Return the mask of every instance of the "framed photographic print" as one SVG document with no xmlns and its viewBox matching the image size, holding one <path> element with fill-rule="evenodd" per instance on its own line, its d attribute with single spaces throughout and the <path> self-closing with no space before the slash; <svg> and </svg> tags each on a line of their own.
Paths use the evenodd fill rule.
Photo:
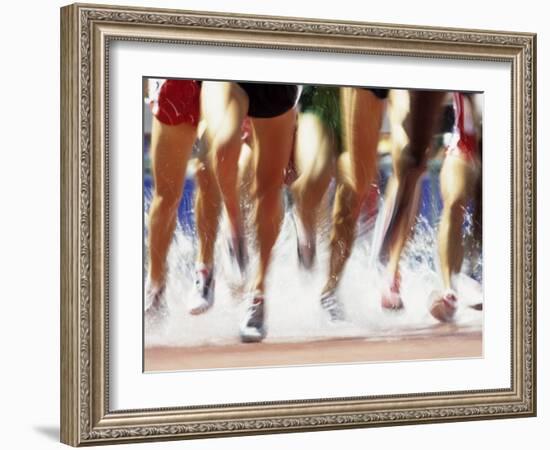
<svg viewBox="0 0 550 450">
<path fill-rule="evenodd" d="M 61 9 L 61 222 L 62 226 L 61 441 L 74 446 L 99 444 L 528 416 L 536 415 L 536 241 L 536 107 L 536 38 L 535 34 L 362 23 L 74 4 Z"/>
</svg>

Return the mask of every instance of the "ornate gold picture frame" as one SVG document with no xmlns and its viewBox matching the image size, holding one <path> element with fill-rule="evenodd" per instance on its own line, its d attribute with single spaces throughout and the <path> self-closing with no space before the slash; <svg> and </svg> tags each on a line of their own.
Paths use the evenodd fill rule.
<svg viewBox="0 0 550 450">
<path fill-rule="evenodd" d="M 321 20 L 76 4 L 61 8 L 61 441 L 73 446 L 270 433 L 534 416 L 536 412 L 536 39 L 535 34 L 349 22 L 341 23 Z M 111 45 L 120 41 L 189 45 L 201 45 L 290 51 L 420 58 L 438 60 L 507 63 L 510 68 L 511 118 L 501 127 L 511 130 L 511 148 L 506 152 L 511 158 L 511 213 L 510 324 L 509 386 L 484 389 L 379 395 L 301 399 L 243 401 L 227 404 L 160 406 L 156 408 L 117 410 L 111 406 L 109 292 L 113 275 L 109 270 L 110 250 L 109 194 L 111 181 L 109 142 L 109 78 Z"/>
</svg>

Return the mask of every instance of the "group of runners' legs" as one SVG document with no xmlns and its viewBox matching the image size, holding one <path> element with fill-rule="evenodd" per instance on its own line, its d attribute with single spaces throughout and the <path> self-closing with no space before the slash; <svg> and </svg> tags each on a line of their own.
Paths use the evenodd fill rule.
<svg viewBox="0 0 550 450">
<path fill-rule="evenodd" d="M 328 207 L 327 192 L 333 179 L 335 186 L 330 235 L 330 253 L 324 286 L 319 295 L 319 303 L 329 321 L 347 320 L 338 291 L 340 281 L 354 244 L 358 218 L 372 185 L 377 182 L 380 130 L 386 109 L 391 126 L 393 171 L 386 190 L 383 237 L 380 257 L 386 264 L 386 287 L 380 300 L 382 308 L 403 309 L 400 288 L 400 257 L 417 217 L 420 179 L 424 171 L 446 93 L 434 91 L 410 91 L 410 101 L 396 91 L 350 87 L 304 86 L 281 84 L 168 80 L 160 83 L 153 101 L 151 152 L 154 188 L 148 223 L 149 262 L 146 293 L 149 306 L 145 314 L 156 315 L 165 310 L 166 262 L 168 250 L 176 224 L 178 205 L 182 195 L 187 163 L 197 139 L 200 147 L 196 169 L 195 219 L 199 244 L 196 259 L 196 294 L 187 306 L 191 314 L 204 314 L 214 303 L 215 270 L 214 245 L 218 236 L 222 211 L 228 222 L 227 243 L 231 255 L 242 275 L 251 278 L 250 288 L 244 296 L 247 308 L 239 327 L 242 342 L 259 342 L 266 336 L 266 305 L 270 300 L 266 285 L 273 248 L 283 222 L 283 191 L 287 182 L 296 232 L 298 261 L 308 271 L 316 264 L 316 243 L 319 221 Z M 479 119 L 470 96 L 454 93 L 453 100 L 455 115 L 453 130 L 454 142 L 447 152 L 440 172 L 443 206 L 438 233 L 438 248 L 443 290 L 433 298 L 432 315 L 442 321 L 453 320 L 457 298 L 453 283 L 453 274 L 460 272 L 464 256 L 462 238 L 464 211 L 479 186 Z M 259 258 L 254 267 L 249 267 L 248 249 L 243 214 L 243 195 L 252 203 L 252 224 Z M 297 175 L 289 182 L 287 175 L 291 166 Z"/>
</svg>

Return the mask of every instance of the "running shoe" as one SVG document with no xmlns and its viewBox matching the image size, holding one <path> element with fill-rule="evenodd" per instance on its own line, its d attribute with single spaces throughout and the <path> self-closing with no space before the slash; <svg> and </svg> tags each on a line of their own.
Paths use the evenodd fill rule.
<svg viewBox="0 0 550 450">
<path fill-rule="evenodd" d="M 196 294 L 191 297 L 191 300 L 188 306 L 189 313 L 193 315 L 198 315 L 203 313 L 212 307 L 214 300 L 214 295 L 215 281 L 213 276 L 214 272 L 212 268 L 208 268 L 204 263 L 197 266 L 195 273 L 195 282 Z"/>
<path fill-rule="evenodd" d="M 381 305 L 383 309 L 396 311 L 397 310 L 401 310 L 404 306 L 401 298 L 400 291 L 401 278 L 399 272 L 395 276 L 389 277 L 385 287 L 382 293 Z"/>
<path fill-rule="evenodd" d="M 145 312 L 145 318 L 148 320 L 155 320 L 162 319 L 168 315 L 168 308 L 165 297 L 165 285 L 157 286 L 148 281 L 146 284 L 145 293 L 145 303 L 146 307 Z"/>
<path fill-rule="evenodd" d="M 316 252 L 316 241 L 315 236 L 307 232 L 299 216 L 298 212 L 294 206 L 292 209 L 292 217 L 296 232 L 297 242 L 297 253 L 300 266 L 308 270 L 310 270 L 314 264 Z"/>
<path fill-rule="evenodd" d="M 248 307 L 244 318 L 240 326 L 240 338 L 243 343 L 253 343 L 260 342 L 266 337 L 265 316 L 265 300 L 263 294 L 257 290 L 250 298 Z"/>
<path fill-rule="evenodd" d="M 435 298 L 430 308 L 430 312 L 433 317 L 438 320 L 442 322 L 450 322 L 453 320 L 455 313 L 457 309 L 457 297 L 453 290 L 448 290 L 442 295 L 432 294 Z"/>
<path fill-rule="evenodd" d="M 345 322 L 345 312 L 343 306 L 337 297 L 334 291 L 330 291 L 322 294 L 320 301 L 322 309 L 326 312 L 329 320 L 332 323 Z"/>
</svg>

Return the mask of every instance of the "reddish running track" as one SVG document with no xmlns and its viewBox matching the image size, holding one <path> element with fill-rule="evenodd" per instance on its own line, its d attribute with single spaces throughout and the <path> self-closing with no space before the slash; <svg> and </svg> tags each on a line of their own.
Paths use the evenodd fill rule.
<svg viewBox="0 0 550 450">
<path fill-rule="evenodd" d="M 387 339 L 353 338 L 290 343 L 265 342 L 254 344 L 236 344 L 193 347 L 153 347 L 145 349 L 144 360 L 144 371 L 167 371 L 224 368 L 277 366 L 297 365 L 389 361 L 418 360 L 448 358 L 469 358 L 482 356 L 482 333 L 478 331 L 451 329 L 444 327 L 424 334 Z"/>
</svg>

